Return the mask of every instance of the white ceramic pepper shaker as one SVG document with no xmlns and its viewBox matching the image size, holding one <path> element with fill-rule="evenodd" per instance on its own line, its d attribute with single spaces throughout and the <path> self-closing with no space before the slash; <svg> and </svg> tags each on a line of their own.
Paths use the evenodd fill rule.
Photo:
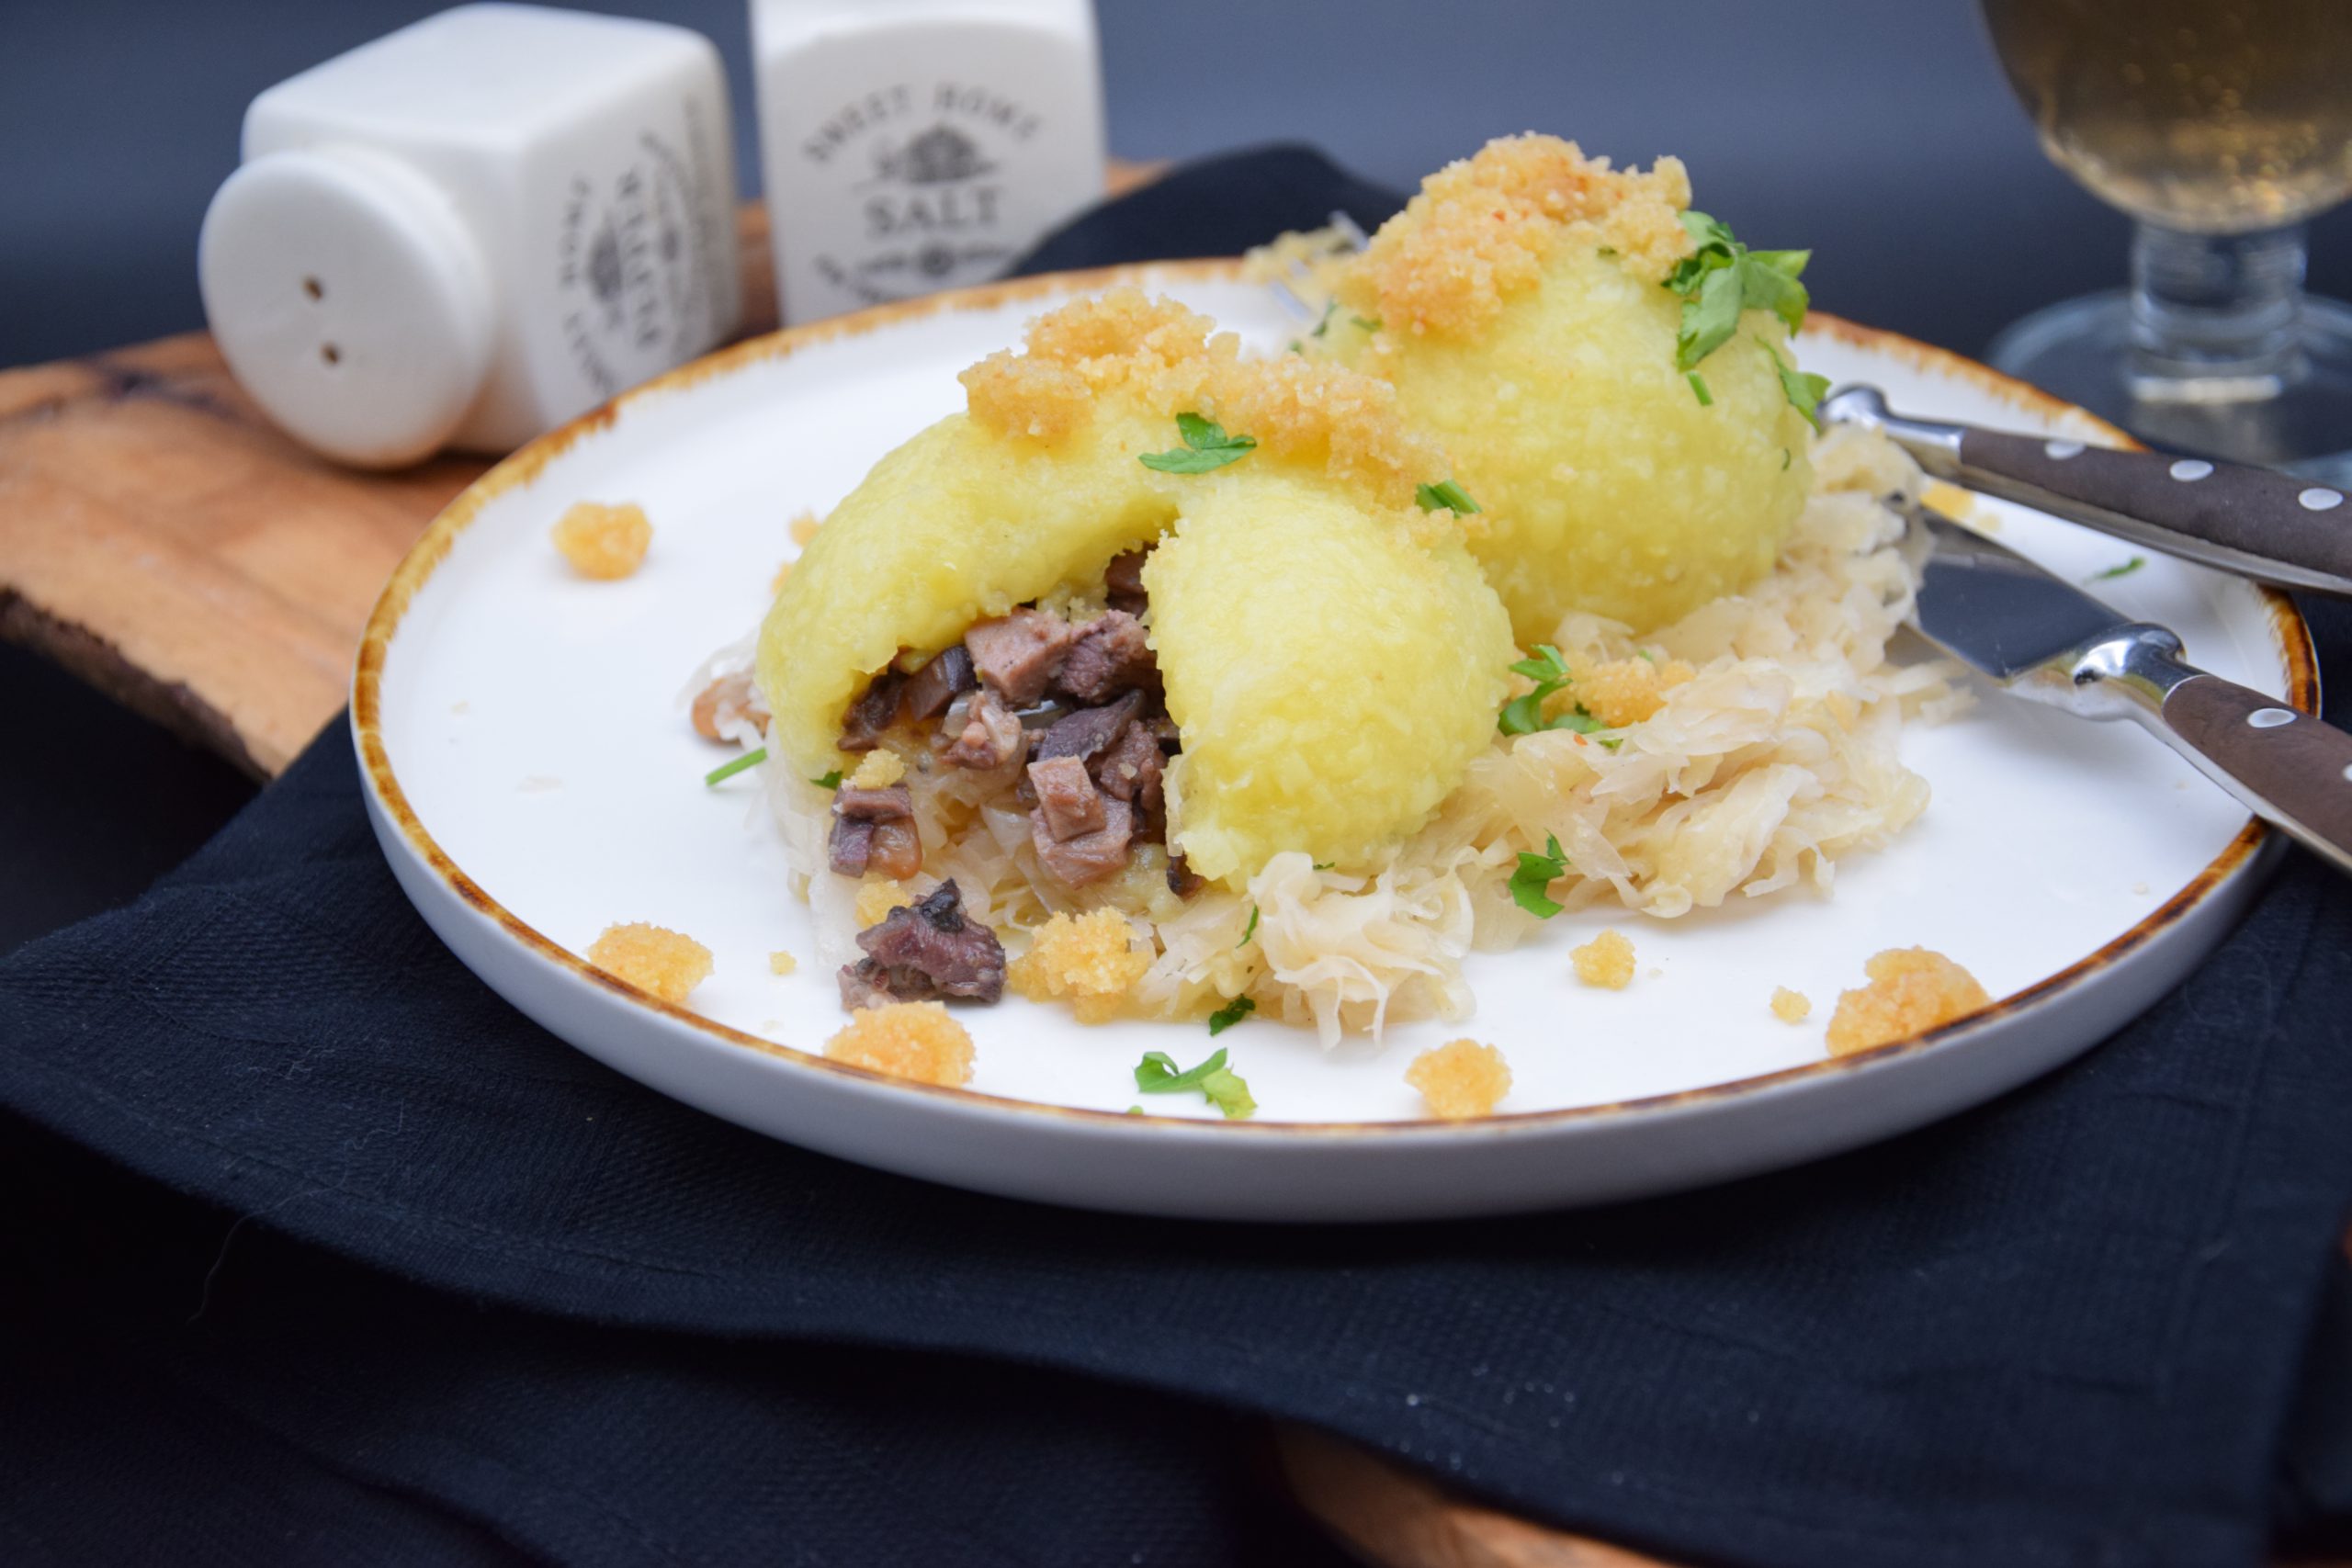
<svg viewBox="0 0 2352 1568">
<path fill-rule="evenodd" d="M 1102 197 L 1105 163 L 1100 56 L 1091 0 L 751 0 L 763 179 L 771 217 L 783 317 L 796 322 L 995 277 L 1056 225 Z"/>
<path fill-rule="evenodd" d="M 707 39 L 684 28 L 518 5 L 459 6 L 337 57 L 263 92 L 244 117 L 242 164 L 214 197 L 198 242 L 199 283 L 210 327 L 235 378 L 276 422 L 316 450 L 348 463 L 381 468 L 413 461 L 444 446 L 502 452 L 723 341 L 741 315 L 730 115 L 720 60 Z"/>
</svg>

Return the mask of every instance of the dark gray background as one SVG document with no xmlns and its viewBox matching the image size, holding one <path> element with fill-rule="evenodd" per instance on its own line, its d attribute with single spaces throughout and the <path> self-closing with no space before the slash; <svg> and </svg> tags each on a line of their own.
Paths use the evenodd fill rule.
<svg viewBox="0 0 2352 1568">
<path fill-rule="evenodd" d="M 1178 157 L 1274 139 L 1311 141 L 1365 175 L 1399 186 L 1498 133 L 1541 128 L 1628 162 L 1673 152 L 1691 165 L 1699 201 L 1759 246 L 1815 248 L 1814 295 L 1821 308 L 1973 353 L 2007 321 L 2044 302 L 2120 281 L 2126 225 L 2043 162 L 1966 0 L 1101 0 L 1112 148 L 1130 159 Z M 205 202 L 235 162 L 239 117 L 254 92 L 331 54 L 441 7 L 416 0 L 205 0 L 170 4 L 0 0 L 0 367 L 81 353 L 200 326 L 192 248 Z M 188 752 L 12 649 L 0 651 L 0 948 L 130 895 L 199 840 L 248 791 L 226 768 Z M 733 73 L 745 188 L 755 190 L 745 6 L 737 0 L 643 1 L 609 8 L 683 22 L 713 37 Z M 2352 210 L 2316 226 L 2314 283 L 2352 293 Z"/>
</svg>

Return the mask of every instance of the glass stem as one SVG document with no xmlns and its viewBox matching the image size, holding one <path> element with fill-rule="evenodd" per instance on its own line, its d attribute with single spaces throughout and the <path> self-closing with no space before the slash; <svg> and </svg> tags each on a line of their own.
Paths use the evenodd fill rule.
<svg viewBox="0 0 2352 1568">
<path fill-rule="evenodd" d="M 2236 402 L 2274 399 L 2301 373 L 2299 329 L 2306 261 L 2305 230 L 2301 224 L 2226 236 L 2184 232 L 2143 221 L 2136 225 L 2132 252 L 2132 345 L 2127 377 L 2132 396 L 2142 402 Z"/>
</svg>

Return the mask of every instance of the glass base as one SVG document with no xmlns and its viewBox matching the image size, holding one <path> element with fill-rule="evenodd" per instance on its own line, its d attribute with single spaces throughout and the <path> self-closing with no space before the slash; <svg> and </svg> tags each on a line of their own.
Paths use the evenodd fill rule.
<svg viewBox="0 0 2352 1568">
<path fill-rule="evenodd" d="M 2024 318 L 1997 335 L 1985 357 L 1994 367 L 2109 420 L 2156 446 L 2276 468 L 2338 485 L 2352 483 L 2352 306 L 2313 296 L 2301 300 L 2299 351 L 2283 374 L 2262 378 L 2153 378 L 2133 375 L 2130 295 L 2120 289 L 2063 302 Z"/>
</svg>

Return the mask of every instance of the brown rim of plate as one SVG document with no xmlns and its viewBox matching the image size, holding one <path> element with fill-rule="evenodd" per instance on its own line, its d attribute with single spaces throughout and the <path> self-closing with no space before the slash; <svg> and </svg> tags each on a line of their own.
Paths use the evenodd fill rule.
<svg viewBox="0 0 2352 1568">
<path fill-rule="evenodd" d="M 613 425 L 625 407 L 815 345 L 954 310 L 974 310 L 1161 279 L 1189 282 L 1239 281 L 1240 260 L 1216 257 L 1043 275 L 893 303 L 746 340 L 651 379 L 526 445 L 489 470 L 443 509 L 397 567 L 368 616 L 356 661 L 351 721 L 363 771 L 383 809 L 426 866 L 469 906 L 545 961 L 708 1037 L 821 1072 L 949 1100 L 980 1110 L 1071 1120 L 1102 1128 L 1143 1124 L 1239 1136 L 1474 1136 L 1568 1122 L 1672 1111 L 1844 1074 L 1964 1040 L 1968 1036 L 2080 985 L 2171 928 L 2251 864 L 2270 834 L 2255 819 L 2181 890 L 2137 924 L 2068 967 L 1936 1030 L 1862 1052 L 1686 1090 L 1603 1104 L 1499 1114 L 1468 1122 L 1207 1122 L 1061 1106 L 897 1078 L 750 1034 L 648 995 L 593 965 L 521 920 L 462 872 L 426 831 L 395 778 L 381 732 L 381 680 L 390 646 L 409 604 L 484 506 L 498 496 L 528 484 L 573 445 Z M 2047 419 L 2071 419 L 2118 447 L 2142 449 L 2127 433 L 2071 404 L 1949 351 L 1815 310 L 1805 330 L 1971 384 L 2013 407 Z M 2287 595 L 2256 584 L 2266 601 L 2293 706 L 2315 714 L 2319 696 L 2316 660 L 2308 626 Z"/>
</svg>

